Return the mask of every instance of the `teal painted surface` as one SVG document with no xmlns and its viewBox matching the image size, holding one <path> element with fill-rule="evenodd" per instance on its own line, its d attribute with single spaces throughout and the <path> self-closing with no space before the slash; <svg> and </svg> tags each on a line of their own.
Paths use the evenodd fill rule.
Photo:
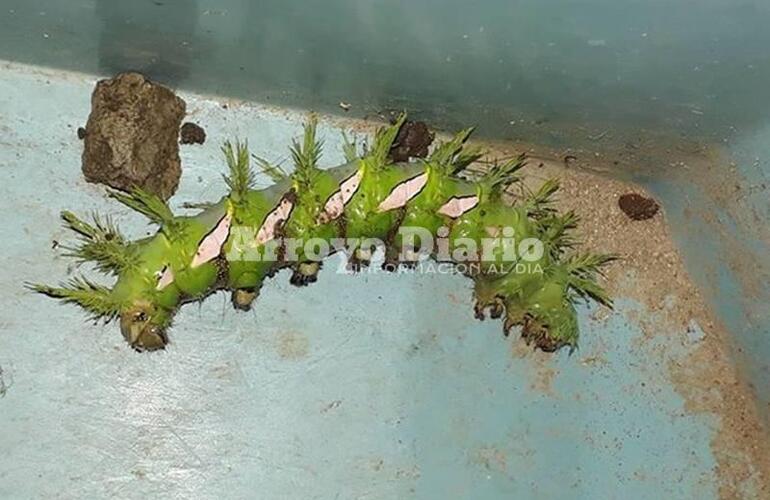
<svg viewBox="0 0 770 500">
<path fill-rule="evenodd" d="M 770 104 L 770 70 L 765 53 L 770 43 L 770 5 L 756 0 L 623 0 L 533 0 L 472 2 L 457 0 L 375 1 L 361 0 L 139 0 L 128 2 L 117 0 L 2 0 L 0 15 L 0 57 L 103 74 L 135 68 L 170 84 L 199 91 L 319 109 L 336 109 L 340 100 L 353 103 L 353 112 L 361 115 L 386 109 L 407 107 L 440 124 L 465 125 L 470 116 L 485 134 L 559 140 L 552 130 L 577 125 L 629 128 L 642 127 L 717 136 L 742 134 L 766 124 Z M 537 126 L 508 126 L 511 120 L 537 121 Z"/>
<path fill-rule="evenodd" d="M 403 108 L 439 127 L 457 128 L 474 122 L 482 135 L 529 141 L 564 149 L 585 145 L 587 137 L 610 131 L 609 150 L 651 132 L 724 144 L 738 164 L 743 192 L 750 192 L 741 210 L 755 221 L 737 226 L 712 198 L 695 190 L 688 180 L 649 179 L 673 219 L 672 226 L 691 272 L 735 337 L 739 360 L 756 390 L 762 411 L 770 422 L 770 323 L 768 284 L 758 292 L 737 286 L 746 277 L 729 268 L 734 257 L 726 254 L 725 234 L 734 238 L 753 255 L 758 275 L 770 283 L 770 235 L 758 240 L 756 230 L 770 219 L 770 131 L 770 67 L 766 55 L 770 40 L 770 4 L 756 0 L 623 0 L 535 0 L 470 2 L 457 0 L 378 1 L 372 0 L 253 1 L 241 0 L 3 0 L 0 5 L 0 58 L 104 75 L 135 68 L 161 81 L 190 90 L 244 98 L 260 102 L 341 113 L 339 102 L 352 103 L 351 115 L 366 116 Z M 721 220 L 722 235 L 683 216 L 682 199 L 689 200 L 687 209 L 699 217 Z M 724 276 L 721 282 L 710 279 L 705 271 L 718 269 Z M 644 163 L 652 169 L 668 160 L 657 156 Z"/>
<path fill-rule="evenodd" d="M 183 498 L 267 498 L 346 498 L 716 498 L 714 460 L 709 447 L 717 422 L 709 415 L 688 413 L 666 374 L 668 361 L 684 357 L 698 342 L 656 349 L 631 319 L 639 306 L 623 299 L 607 321 L 592 319 L 592 310 L 581 309 L 582 348 L 571 356 L 514 356 L 498 322 L 473 320 L 469 282 L 458 276 L 341 275 L 326 265 L 317 284 L 304 290 L 291 287 L 284 273 L 269 282 L 252 313 L 236 314 L 223 294 L 183 309 L 171 334 L 173 343 L 166 352 L 138 356 L 125 346 L 115 326 L 90 326 L 79 311 L 21 290 L 23 280 L 51 280 L 65 275 L 69 265 L 50 245 L 67 236 L 56 218 L 61 209 L 106 211 L 137 235 L 148 229 L 142 221 L 106 200 L 100 188 L 82 182 L 76 128 L 86 118 L 92 80 L 4 70 L 0 76 L 0 211 L 10 215 L 0 220 L 1 251 L 14 265 L 1 268 L 0 293 L 5 312 L 0 323 L 0 363 L 8 388 L 0 403 L 0 498 L 145 497 L 151 494 Z M 247 137 L 253 150 L 273 158 L 285 155 L 289 140 L 300 132 L 300 115 L 248 107 L 229 108 L 187 97 L 192 120 L 202 119 L 210 133 L 206 146 L 182 148 L 185 173 L 175 202 L 217 198 L 223 191 L 219 145 L 224 138 Z M 327 142 L 326 165 L 340 161 L 338 130 L 321 127 Z"/>
<path fill-rule="evenodd" d="M 760 241 L 762 231 L 766 231 L 766 221 L 770 220 L 770 200 L 760 191 L 748 195 L 742 204 L 746 213 L 738 220 L 734 213 L 714 204 L 712 199 L 694 183 L 663 181 L 648 181 L 643 182 L 654 194 L 666 202 L 666 214 L 672 226 L 674 238 L 685 256 L 688 269 L 700 287 L 704 296 L 713 306 L 717 315 L 725 324 L 732 335 L 735 362 L 749 382 L 757 398 L 757 406 L 767 422 L 770 417 L 770 309 L 767 305 L 770 301 L 770 241 Z M 737 154 L 742 169 L 750 174 L 754 182 L 746 183 L 742 188 L 770 181 L 769 174 L 759 171 L 752 172 L 747 168 L 756 164 Z M 770 148 L 770 134 L 765 142 Z"/>
<path fill-rule="evenodd" d="M 710 196 L 696 190 L 688 179 L 674 181 L 657 175 L 644 183 L 653 188 L 668 211 L 689 270 L 736 339 L 737 358 L 757 392 L 761 410 L 770 421 L 770 341 L 769 285 L 749 290 L 738 285 L 747 277 L 729 267 L 736 257 L 754 260 L 759 281 L 770 283 L 770 235 L 757 236 L 770 218 L 770 83 L 770 65 L 766 56 L 770 41 L 770 4 L 757 0 L 582 0 L 488 0 L 481 2 L 450 0 L 379 1 L 371 0 L 134 0 L 1 0 L 0 5 L 0 58 L 103 75 L 134 68 L 166 83 L 190 90 L 314 110 L 340 112 L 339 102 L 351 103 L 351 115 L 361 117 L 403 108 L 439 127 L 457 128 L 474 122 L 482 135 L 551 145 L 557 149 L 615 147 L 646 137 L 648 132 L 724 144 L 736 162 L 746 200 L 740 209 L 749 223 L 738 224 Z M 624 167 L 658 167 L 669 159 L 659 156 L 619 165 L 617 175 L 625 176 Z M 722 233 L 715 233 L 704 219 L 719 219 Z M 729 253 L 724 238 L 734 237 L 740 244 Z M 602 145 L 585 139 L 609 131 Z M 709 279 L 713 271 L 723 275 L 722 280 Z M 685 207 L 697 220 L 683 216 Z"/>
</svg>

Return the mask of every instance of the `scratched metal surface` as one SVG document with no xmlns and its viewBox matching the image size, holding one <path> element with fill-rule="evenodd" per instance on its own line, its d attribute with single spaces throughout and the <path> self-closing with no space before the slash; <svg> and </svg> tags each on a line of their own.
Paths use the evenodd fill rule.
<svg viewBox="0 0 770 500">
<path fill-rule="evenodd" d="M 716 423 L 708 416 L 688 414 L 662 368 L 666 363 L 649 343 L 633 343 L 643 334 L 629 317 L 639 308 L 623 298 L 608 322 L 593 322 L 588 309 L 581 310 L 582 348 L 572 358 L 564 351 L 542 362 L 512 355 L 511 342 L 502 338 L 499 323 L 473 320 L 469 282 L 458 276 L 341 275 L 326 265 L 317 284 L 304 290 L 291 287 L 284 273 L 268 283 L 252 313 L 234 313 L 222 294 L 183 309 L 171 334 L 173 342 L 166 352 L 138 355 L 126 348 L 115 326 L 90 326 L 80 311 L 23 291 L 24 280 L 56 280 L 67 275 L 68 265 L 51 247 L 52 240 L 67 238 L 56 217 L 61 209 L 112 213 L 135 235 L 148 229 L 139 219 L 105 200 L 101 189 L 84 183 L 79 172 L 81 146 L 74 131 L 87 117 L 92 79 L 63 73 L 49 74 L 7 65 L 0 73 L 0 246 L 4 261 L 0 271 L 0 362 L 6 389 L 0 401 L 0 498 L 144 498 L 151 494 L 175 498 L 679 498 L 716 498 L 714 459 L 709 448 Z M 290 139 L 300 131 L 300 115 L 247 107 L 223 109 L 216 104 L 188 96 L 189 111 L 205 123 L 210 136 L 204 147 L 183 147 L 184 177 L 176 201 L 213 199 L 223 192 L 219 145 L 225 137 L 247 137 L 253 150 L 272 158 L 284 156 Z M 337 131 L 324 127 L 328 165 L 340 160 Z M 686 355 L 686 348 L 665 351 L 670 359 Z M 580 362 L 601 351 L 603 363 Z"/>
</svg>

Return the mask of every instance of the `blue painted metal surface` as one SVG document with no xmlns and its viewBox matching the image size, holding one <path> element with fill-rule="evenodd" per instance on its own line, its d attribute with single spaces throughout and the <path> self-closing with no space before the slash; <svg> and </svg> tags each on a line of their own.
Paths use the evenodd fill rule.
<svg viewBox="0 0 770 500">
<path fill-rule="evenodd" d="M 761 221 L 770 220 L 770 201 L 763 190 L 748 193 L 744 200 L 734 205 L 731 210 L 718 204 L 697 184 L 682 180 L 660 179 L 643 183 L 665 203 L 667 216 L 673 229 L 673 237 L 685 256 L 688 270 L 719 317 L 730 331 L 734 352 L 734 361 L 753 388 L 759 410 L 766 421 L 770 421 L 770 309 L 767 305 L 770 301 L 770 240 L 763 241 L 767 236 L 767 229 Z M 762 158 L 768 158 L 757 143 L 734 150 L 741 169 L 746 176 L 741 184 L 743 190 L 770 183 L 770 172 L 765 161 L 759 165 L 747 159 L 746 154 L 760 154 Z M 770 133 L 764 138 L 770 146 Z M 743 212 L 737 218 L 736 207 Z M 760 166 L 766 170 L 751 169 Z"/>
<path fill-rule="evenodd" d="M 463 0 L 364 1 L 354 0 L 140 0 L 129 2 L 117 0 L 3 0 L 0 15 L 0 54 L 3 58 L 106 75 L 132 68 L 176 86 L 263 101 L 334 110 L 341 99 L 353 103 L 353 113 L 372 114 L 388 107 L 418 110 L 432 121 L 465 126 L 470 115 L 486 134 L 541 140 L 576 125 L 664 128 L 675 133 L 709 132 L 719 138 L 763 126 L 770 108 L 770 67 L 765 63 L 770 5 L 760 0 L 643 1 L 585 0 L 488 0 L 476 3 Z M 542 123 L 532 131 L 526 128 L 531 119 Z M 512 119 L 521 121 L 515 128 L 508 125 Z"/>
<path fill-rule="evenodd" d="M 691 179 L 654 178 L 649 184 L 667 207 L 675 236 L 686 258 L 688 268 L 734 336 L 739 362 L 757 393 L 760 407 L 770 423 L 770 318 L 768 285 L 744 287 L 747 277 L 770 284 L 770 237 L 763 227 L 770 216 L 770 152 L 770 66 L 765 55 L 770 42 L 770 5 L 760 0 L 643 1 L 489 0 L 480 3 L 460 0 L 424 0 L 381 2 L 350 0 L 301 1 L 185 0 L 67 0 L 3 0 L 0 4 L 0 57 L 103 75 L 134 68 L 164 82 L 187 89 L 320 110 L 336 110 L 340 101 L 352 103 L 351 115 L 363 116 L 406 107 L 436 126 L 461 127 L 473 122 L 482 134 L 572 149 L 588 141 L 590 152 L 603 145 L 586 139 L 610 130 L 609 148 L 644 137 L 648 129 L 689 140 L 724 144 L 730 156 L 721 171 L 710 172 L 715 184 L 725 179 L 740 184 L 746 200 L 737 209 L 755 221 L 739 225 L 708 195 L 689 182 L 704 175 L 693 170 Z M 617 176 L 629 167 L 666 165 L 666 154 L 619 163 Z M 732 265 L 738 259 L 752 260 L 757 271 L 737 271 Z M 733 159 L 742 178 L 735 178 L 726 165 Z M 719 269 L 722 280 L 710 279 L 706 271 Z M 718 233 L 704 219 L 720 220 Z M 725 239 L 733 238 L 741 244 L 725 247 Z M 685 208 L 696 214 L 695 220 L 684 216 Z"/>
<path fill-rule="evenodd" d="M 0 214 L 0 241 L 6 263 L 0 273 L 0 363 L 8 388 L 0 403 L 0 498 L 145 497 L 149 494 L 191 498 L 283 498 L 301 496 L 307 498 L 613 498 L 705 498 L 717 498 L 715 460 L 709 447 L 717 422 L 707 414 L 689 414 L 667 375 L 666 362 L 684 357 L 693 346 L 655 350 L 632 318 L 640 309 L 634 302 L 619 300 L 616 314 L 600 322 L 586 309 L 579 311 L 583 336 L 580 352 L 552 356 L 520 355 L 502 335 L 500 323 L 473 320 L 469 282 L 458 276 L 342 275 L 328 264 L 314 287 L 296 290 L 282 273 L 267 284 L 253 312 L 236 314 L 222 294 L 183 309 L 171 333 L 173 343 L 166 352 L 136 355 L 125 346 L 115 326 L 90 326 L 79 311 L 21 290 L 24 280 L 53 280 L 66 274 L 69 263 L 57 258 L 50 241 L 68 237 L 56 218 L 60 209 L 99 210 L 116 215 L 136 236 L 147 230 L 141 221 L 105 199 L 100 188 L 83 183 L 75 130 L 86 118 L 92 82 L 73 75 L 58 76 L 5 69 L 0 74 Z M 247 107 L 222 111 L 215 102 L 190 100 L 191 119 L 204 118 L 210 135 L 206 146 L 183 148 L 184 175 L 176 201 L 214 199 L 223 192 L 219 145 L 224 138 L 247 137 L 253 150 L 275 158 L 285 154 L 287 144 L 300 130 L 300 114 Z M 324 124 L 328 165 L 340 160 L 338 132 Z"/>
</svg>

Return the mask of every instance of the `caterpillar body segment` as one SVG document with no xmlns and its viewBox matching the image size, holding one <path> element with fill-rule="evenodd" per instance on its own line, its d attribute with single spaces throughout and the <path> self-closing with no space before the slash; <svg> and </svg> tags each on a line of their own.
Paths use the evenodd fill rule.
<svg viewBox="0 0 770 500">
<path fill-rule="evenodd" d="M 559 214 L 550 203 L 559 183 L 547 181 L 540 190 L 510 205 L 503 200 L 503 189 L 516 181 L 526 159 L 522 157 L 496 165 L 481 177 L 468 174 L 464 170 L 482 155 L 479 149 L 465 145 L 473 129 L 464 129 L 422 161 L 391 163 L 387 155 L 406 116 L 402 116 L 394 125 L 379 130 L 370 149 L 354 159 L 355 144 L 346 144 L 347 164 L 326 170 L 318 166 L 323 144 L 317 140 L 315 118 L 308 121 L 302 141 L 295 141 L 291 149 L 295 170 L 289 175 L 259 158 L 258 165 L 276 184 L 257 190 L 246 144 L 226 144 L 223 148 L 229 171 L 224 177 L 230 193 L 218 202 L 199 205 L 204 208 L 195 216 L 175 216 L 162 200 L 141 190 L 111 195 L 160 227 L 156 235 L 129 243 L 109 220 L 95 216 L 92 225 L 65 211 L 62 216 L 68 226 L 82 238 L 79 246 L 68 247 L 68 254 L 80 261 L 94 261 L 97 270 L 118 276 L 111 289 L 80 277 L 58 287 L 30 285 L 35 291 L 84 307 L 92 316 L 108 320 L 119 317 L 122 335 L 137 351 L 164 348 L 175 312 L 184 303 L 203 299 L 216 290 L 231 290 L 235 309 L 249 310 L 265 280 L 282 268 L 292 268 L 291 283 L 304 286 L 315 281 L 325 256 L 344 250 L 356 266 L 368 265 L 372 252 L 365 241 L 382 241 L 386 248 L 386 266 L 413 265 L 426 256 L 456 264 L 475 282 L 476 317 L 503 318 L 505 335 L 515 326 L 521 326 L 524 338 L 547 351 L 578 344 L 578 328 L 574 303 L 587 297 L 611 306 L 611 300 L 596 281 L 602 267 L 614 258 L 608 255 L 574 254 L 572 233 L 578 222 L 573 213 Z"/>
</svg>

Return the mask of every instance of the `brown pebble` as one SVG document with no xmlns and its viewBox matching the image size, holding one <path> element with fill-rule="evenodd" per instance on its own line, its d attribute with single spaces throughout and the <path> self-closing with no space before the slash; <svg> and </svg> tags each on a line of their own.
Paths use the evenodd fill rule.
<svg viewBox="0 0 770 500">
<path fill-rule="evenodd" d="M 195 123 L 187 122 L 182 125 L 180 132 L 180 144 L 204 144 L 206 137 L 206 133 L 204 129 Z"/>
<path fill-rule="evenodd" d="M 645 197 L 635 193 L 629 193 L 620 196 L 618 203 L 620 209 L 631 219 L 636 221 L 650 219 L 658 213 L 660 206 L 654 199 Z"/>
<path fill-rule="evenodd" d="M 435 136 L 424 122 L 416 121 L 406 121 L 402 126 L 396 137 L 389 153 L 390 159 L 395 162 L 405 162 L 412 158 L 425 158 L 428 154 L 430 145 L 433 141 Z"/>
</svg>

